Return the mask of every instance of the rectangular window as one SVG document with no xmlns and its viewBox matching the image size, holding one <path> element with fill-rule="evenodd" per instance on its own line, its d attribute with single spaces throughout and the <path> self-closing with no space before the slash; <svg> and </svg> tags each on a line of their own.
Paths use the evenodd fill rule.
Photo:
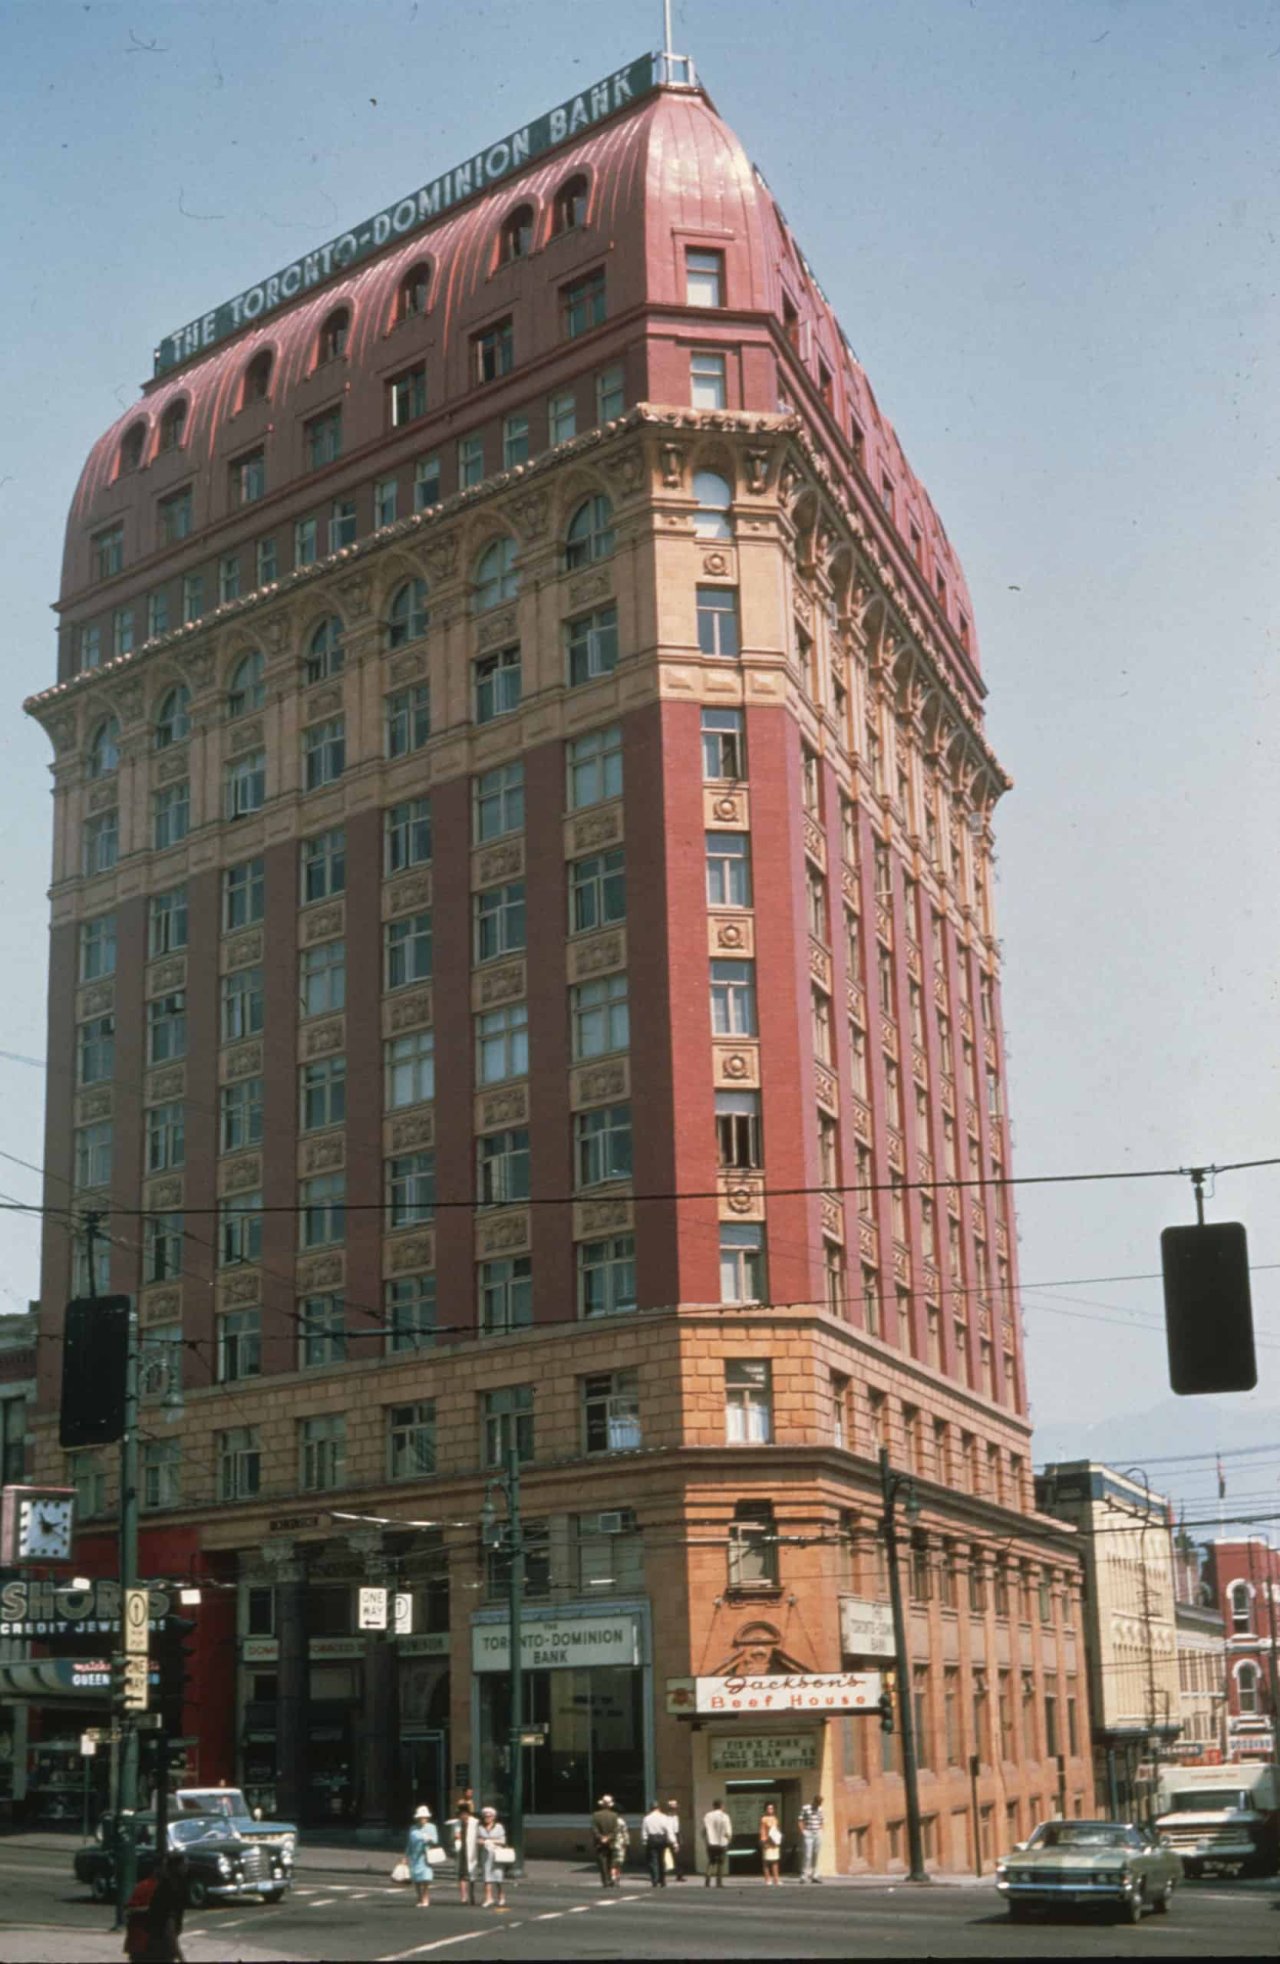
<svg viewBox="0 0 1280 1964">
<path fill-rule="evenodd" d="M 236 1042 L 260 1033 L 263 1027 L 264 1006 L 263 973 L 260 966 L 251 966 L 233 971 L 221 980 L 221 1040 L 225 1043 Z"/>
<path fill-rule="evenodd" d="M 218 1495 L 221 1500 L 228 1501 L 255 1497 L 260 1491 L 261 1455 L 258 1427 L 239 1427 L 217 1434 Z"/>
<path fill-rule="evenodd" d="M 398 482 L 394 477 L 375 481 L 374 490 L 374 525 L 377 530 L 393 524 L 397 521 L 398 501 Z"/>
<path fill-rule="evenodd" d="M 698 645 L 702 655 L 733 659 L 740 654 L 740 643 L 736 588 L 699 585 L 696 590 Z"/>
<path fill-rule="evenodd" d="M 620 796 L 623 788 L 622 732 L 616 724 L 570 740 L 566 747 L 567 785 L 569 810 L 578 810 Z"/>
<path fill-rule="evenodd" d="M 303 732 L 304 789 L 311 791 L 337 781 L 343 773 L 345 766 L 345 718 L 338 717 L 310 727 Z"/>
<path fill-rule="evenodd" d="M 335 407 L 307 420 L 303 425 L 304 444 L 308 468 L 315 470 L 330 464 L 340 456 L 342 447 L 342 420 L 341 409 Z"/>
<path fill-rule="evenodd" d="M 93 552 L 95 575 L 97 579 L 112 578 L 123 570 L 124 558 L 124 529 L 122 523 L 93 536 Z"/>
<path fill-rule="evenodd" d="M 705 835 L 707 884 L 707 904 L 711 907 L 749 907 L 752 903 L 751 877 L 748 835 L 728 832 L 710 832 Z"/>
<path fill-rule="evenodd" d="M 148 1217 L 144 1222 L 143 1275 L 144 1283 L 158 1283 L 179 1277 L 182 1272 L 184 1233 L 184 1217 L 176 1212 Z"/>
<path fill-rule="evenodd" d="M 217 1336 L 216 1373 L 218 1383 L 228 1383 L 259 1375 L 261 1370 L 261 1309 L 256 1307 L 224 1313 L 217 1318 Z"/>
<path fill-rule="evenodd" d="M 579 1314 L 582 1318 L 631 1312 L 636 1308 L 635 1245 L 634 1236 L 629 1234 L 577 1244 L 578 1300 Z"/>
<path fill-rule="evenodd" d="M 224 1267 L 259 1261 L 261 1257 L 262 1223 L 262 1195 L 258 1189 L 226 1200 L 221 1204 L 218 1222 L 218 1265 Z"/>
<path fill-rule="evenodd" d="M 183 601 L 183 624 L 190 624 L 198 620 L 204 612 L 204 576 L 200 573 L 191 573 L 184 576 L 182 585 Z"/>
<path fill-rule="evenodd" d="M 510 372 L 514 364 L 513 320 L 509 317 L 474 335 L 471 340 L 473 381 L 479 384 L 486 384 L 500 378 Z"/>
<path fill-rule="evenodd" d="M 193 522 L 193 499 L 191 487 L 187 486 L 161 500 L 158 505 L 159 533 L 160 544 L 166 545 L 178 542 L 190 535 Z"/>
<path fill-rule="evenodd" d="M 265 803 L 265 750 L 259 749 L 245 753 L 227 766 L 225 785 L 225 807 L 227 819 L 232 821 L 261 809 Z"/>
<path fill-rule="evenodd" d="M 514 711 L 520 705 L 522 689 L 521 653 L 519 647 L 512 647 L 479 659 L 473 665 L 475 721 L 484 723 Z"/>
<path fill-rule="evenodd" d="M 611 605 L 568 623 L 566 628 L 570 686 L 577 686 L 600 676 L 614 673 L 618 657 L 617 608 Z"/>
<path fill-rule="evenodd" d="M 427 410 L 427 377 L 425 364 L 418 364 L 392 379 L 388 386 L 390 420 L 393 427 L 399 428 L 425 415 Z"/>
<path fill-rule="evenodd" d="M 186 779 L 164 787 L 153 794 L 153 842 L 156 850 L 163 850 L 179 843 L 188 835 L 190 814 L 190 784 Z"/>
<path fill-rule="evenodd" d="M 434 1031 L 426 1029 L 408 1032 L 388 1040 L 384 1045 L 385 1101 L 388 1110 L 397 1110 L 431 1100 L 435 1094 L 434 1071 Z"/>
<path fill-rule="evenodd" d="M 525 887 L 523 882 L 514 882 L 503 886 L 485 890 L 474 895 L 474 961 L 481 964 L 523 951 L 526 945 Z"/>
<path fill-rule="evenodd" d="M 132 607 L 122 607 L 115 610 L 112 617 L 113 656 L 119 657 L 132 652 L 134 637 L 134 616 Z"/>
<path fill-rule="evenodd" d="M 570 934 L 584 933 L 626 918 L 626 888 L 625 855 L 621 847 L 610 851 L 569 862 L 570 914 Z"/>
<path fill-rule="evenodd" d="M 437 1315 L 436 1304 L 436 1282 L 434 1274 L 415 1274 L 394 1279 L 385 1284 L 385 1309 L 388 1328 L 387 1350 L 393 1354 L 430 1347 L 435 1341 Z"/>
<path fill-rule="evenodd" d="M 766 1360 L 726 1359 L 724 1365 L 726 1444 L 769 1444 L 772 1439 L 772 1397 L 771 1364 Z"/>
<path fill-rule="evenodd" d="M 760 1094 L 756 1091 L 718 1091 L 715 1095 L 715 1118 L 719 1167 L 724 1169 L 743 1170 L 759 1169 L 763 1164 Z"/>
<path fill-rule="evenodd" d="M 596 420 L 599 425 L 603 425 L 622 416 L 625 410 L 625 391 L 623 367 L 619 364 L 614 364 L 596 376 Z"/>
<path fill-rule="evenodd" d="M 475 843 L 482 844 L 522 829 L 524 824 L 524 770 L 522 762 L 514 762 L 489 771 L 474 779 L 474 829 Z"/>
<path fill-rule="evenodd" d="M 345 890 L 345 828 L 337 827 L 301 842 L 301 898 L 304 905 L 319 900 L 333 897 Z"/>
<path fill-rule="evenodd" d="M 345 1302 L 341 1296 L 330 1294 L 304 1297 L 299 1304 L 299 1364 L 301 1368 L 315 1368 L 345 1361 L 347 1350 Z"/>
<path fill-rule="evenodd" d="M 263 1115 L 263 1080 L 255 1075 L 221 1087 L 219 1149 L 221 1153 L 232 1153 L 259 1145 L 262 1139 Z"/>
<path fill-rule="evenodd" d="M 392 1228 L 431 1223 L 435 1216 L 436 1185 L 434 1152 L 422 1151 L 392 1158 L 387 1165 L 387 1225 Z"/>
<path fill-rule="evenodd" d="M 553 395 L 548 401 L 548 425 L 549 443 L 554 446 L 572 439 L 576 436 L 576 400 L 574 392 L 570 390 Z"/>
<path fill-rule="evenodd" d="M 686 278 L 686 305 L 708 308 L 719 308 L 723 306 L 724 278 L 724 254 L 718 250 L 686 248 L 685 256 Z"/>
<path fill-rule="evenodd" d="M 345 1415 L 328 1414 L 299 1421 L 300 1485 L 303 1491 L 325 1491 L 341 1487 L 345 1481 L 346 1429 Z"/>
<path fill-rule="evenodd" d="M 345 1235 L 345 1175 L 339 1172 L 316 1176 L 301 1182 L 299 1190 L 300 1214 L 300 1246 L 305 1249 L 342 1243 Z"/>
<path fill-rule="evenodd" d="M 109 1185 L 112 1171 L 113 1155 L 113 1126 L 111 1121 L 103 1121 L 77 1129 L 75 1135 L 75 1183 L 77 1190 L 86 1190 Z"/>
<path fill-rule="evenodd" d="M 410 868 L 430 863 L 432 856 L 431 804 L 429 798 L 417 797 L 387 808 L 384 817 L 384 863 L 387 876 L 393 876 Z"/>
<path fill-rule="evenodd" d="M 721 1302 L 726 1303 L 747 1303 L 763 1301 L 765 1297 L 765 1263 L 764 1230 L 759 1224 L 720 1223 L 720 1268 Z"/>
<path fill-rule="evenodd" d="M 564 331 L 568 338 L 574 338 L 602 324 L 606 317 L 606 277 L 603 269 L 597 269 L 562 289 L 562 312 Z"/>
<path fill-rule="evenodd" d="M 115 1017 L 109 1013 L 80 1023 L 77 1032 L 78 1083 L 83 1087 L 112 1079 L 114 1071 L 115 1037 Z"/>
<path fill-rule="evenodd" d="M 434 506 L 440 502 L 440 466 L 438 454 L 416 460 L 414 479 L 414 511 L 419 512 Z M 482 453 L 480 459 L 480 476 L 484 475 Z M 459 479 L 459 488 L 464 488 L 460 468 Z M 468 439 L 473 442 L 479 445 L 479 439 Z"/>
<path fill-rule="evenodd" d="M 390 760 L 410 754 L 424 746 L 431 734 L 431 715 L 430 692 L 428 684 L 420 683 L 388 695 L 385 699 L 386 753 Z"/>
<path fill-rule="evenodd" d="M 101 664 L 101 630 L 98 624 L 90 624 L 79 629 L 79 645 L 78 666 L 81 671 L 96 669 Z"/>
<path fill-rule="evenodd" d="M 345 941 L 340 939 L 312 945 L 302 950 L 299 959 L 299 1001 L 302 1017 L 309 1017 L 340 1011 L 345 1007 Z"/>
<path fill-rule="evenodd" d="M 386 1410 L 388 1477 L 394 1480 L 428 1477 L 436 1472 L 436 1408 L 434 1400 L 420 1400 L 410 1404 L 390 1407 Z"/>
<path fill-rule="evenodd" d="M 278 560 L 276 540 L 272 538 L 265 538 L 256 542 L 255 551 L 255 580 L 258 588 L 275 583 L 278 577 Z"/>
<path fill-rule="evenodd" d="M 111 869 L 116 865 L 118 857 L 118 811 L 113 810 L 85 819 L 83 831 L 83 863 L 86 877 Z"/>
<path fill-rule="evenodd" d="M 530 455 L 529 418 L 526 414 L 514 414 L 504 418 L 503 431 L 503 469 L 512 469 L 527 462 Z"/>
<path fill-rule="evenodd" d="M 573 1058 L 580 1061 L 625 1050 L 629 1047 L 629 1014 L 627 977 L 624 973 L 576 985 L 570 989 L 570 1009 Z"/>
<path fill-rule="evenodd" d="M 186 1055 L 187 1042 L 186 991 L 175 991 L 149 1001 L 147 1005 L 148 1063 L 153 1064 L 176 1061 Z"/>
<path fill-rule="evenodd" d="M 529 1064 L 528 1039 L 528 1007 L 525 1002 L 482 1013 L 475 1018 L 477 1055 L 476 1067 L 478 1083 L 488 1085 L 527 1075 Z"/>
<path fill-rule="evenodd" d="M 234 552 L 222 556 L 219 561 L 218 578 L 219 605 L 229 604 L 240 597 L 241 583 L 239 554 Z"/>
<path fill-rule="evenodd" d="M 693 351 L 690 358 L 690 377 L 691 405 L 695 408 L 707 410 L 723 410 L 727 407 L 726 362 L 724 355 L 708 351 Z"/>
<path fill-rule="evenodd" d="M 294 533 L 294 567 L 301 567 L 315 563 L 318 556 L 318 520 L 314 517 L 310 517 L 295 522 Z"/>
<path fill-rule="evenodd" d="M 389 991 L 431 979 L 433 962 L 432 919 L 431 911 L 426 911 L 387 923 L 385 931 L 385 986 Z"/>
<path fill-rule="evenodd" d="M 630 1104 L 623 1104 L 574 1114 L 574 1148 L 576 1185 L 579 1190 L 605 1183 L 630 1178 L 632 1170 L 632 1125 Z"/>
<path fill-rule="evenodd" d="M 527 1200 L 530 1193 L 530 1146 L 528 1129 L 518 1128 L 485 1135 L 477 1139 L 478 1200 L 482 1206 L 497 1206 Z"/>
<path fill-rule="evenodd" d="M 510 1450 L 514 1448 L 520 1461 L 532 1460 L 534 1453 L 534 1391 L 531 1385 L 512 1385 L 483 1393 L 484 1457 L 486 1467 L 497 1468 L 504 1466 Z"/>
<path fill-rule="evenodd" d="M 481 1333 L 488 1335 L 501 1335 L 532 1324 L 532 1265 L 529 1255 L 488 1261 L 480 1264 L 478 1281 Z"/>
<path fill-rule="evenodd" d="M 632 1369 L 588 1375 L 581 1380 L 583 1444 L 588 1454 L 639 1450 L 642 1443 L 638 1372 Z"/>
<path fill-rule="evenodd" d="M 701 730 L 704 779 L 708 781 L 740 781 L 745 778 L 745 732 L 743 712 L 737 709 L 703 709 L 701 716 Z"/>
<path fill-rule="evenodd" d="M 232 460 L 228 467 L 232 505 L 243 506 L 259 501 L 266 493 L 265 449 L 258 447 Z"/>
<path fill-rule="evenodd" d="M 357 537 L 357 508 L 354 499 L 342 499 L 333 501 L 330 511 L 328 540 L 330 552 L 336 552 L 354 543 Z"/>
<path fill-rule="evenodd" d="M 148 1108 L 145 1114 L 146 1136 L 146 1167 L 149 1174 L 180 1169 L 185 1164 L 185 1106 L 179 1102 Z"/>
<path fill-rule="evenodd" d="M 346 1068 L 344 1055 L 317 1060 L 303 1065 L 300 1071 L 300 1131 L 308 1132 L 344 1124 L 346 1115 Z"/>
<path fill-rule="evenodd" d="M 716 1036 L 754 1037 L 757 1033 L 754 961 L 718 960 L 710 962 L 710 995 L 712 1030 Z"/>
<path fill-rule="evenodd" d="M 779 1564 L 777 1532 L 772 1503 L 767 1501 L 739 1501 L 735 1506 L 733 1519 L 729 1526 L 728 1584 L 731 1589 L 774 1589 L 779 1583 Z"/>
<path fill-rule="evenodd" d="M 116 966 L 116 917 L 113 913 L 94 917 L 82 923 L 80 931 L 80 981 L 85 982 L 96 980 L 114 974 Z"/>
<path fill-rule="evenodd" d="M 169 627 L 169 601 L 167 589 L 152 591 L 147 597 L 147 629 L 149 638 L 155 638 L 167 634 Z"/>
</svg>

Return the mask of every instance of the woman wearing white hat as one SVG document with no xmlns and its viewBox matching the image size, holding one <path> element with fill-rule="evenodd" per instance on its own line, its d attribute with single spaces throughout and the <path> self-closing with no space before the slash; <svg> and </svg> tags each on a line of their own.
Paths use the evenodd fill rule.
<svg viewBox="0 0 1280 1964">
<path fill-rule="evenodd" d="M 438 1844 L 439 1837 L 428 1807 L 421 1804 L 415 1811 L 406 1844 L 405 1858 L 409 1866 L 410 1879 L 417 1887 L 417 1907 L 429 1907 L 429 1891 L 431 1868 L 429 1850 Z"/>
</svg>

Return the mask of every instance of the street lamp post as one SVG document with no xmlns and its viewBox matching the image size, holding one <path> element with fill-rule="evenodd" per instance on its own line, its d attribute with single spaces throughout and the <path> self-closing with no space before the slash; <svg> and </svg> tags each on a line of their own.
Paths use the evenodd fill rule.
<svg viewBox="0 0 1280 1964">
<path fill-rule="evenodd" d="M 505 1470 L 488 1481 L 482 1512 L 485 1545 L 495 1550 L 505 1543 L 508 1554 L 509 1680 L 509 1756 L 510 1775 L 509 1820 L 510 1843 L 516 1855 L 511 1874 L 516 1878 L 523 1874 L 524 1834 L 523 1758 L 523 1663 L 521 1639 L 524 1553 L 524 1542 L 520 1516 L 518 1443 L 514 1439 L 507 1445 Z M 495 1488 L 504 1492 L 508 1514 L 505 1532 L 497 1520 L 492 1498 Z"/>
<path fill-rule="evenodd" d="M 883 1518 L 893 1624 L 909 1855 L 908 1881 L 926 1882 L 918 1788 L 911 1669 L 898 1566 L 896 1508 L 899 1495 L 904 1494 L 904 1511 L 909 1522 L 917 1520 L 920 1509 L 913 1478 L 891 1471 L 887 1447 L 880 1447 L 879 1460 L 884 1511 Z"/>
</svg>

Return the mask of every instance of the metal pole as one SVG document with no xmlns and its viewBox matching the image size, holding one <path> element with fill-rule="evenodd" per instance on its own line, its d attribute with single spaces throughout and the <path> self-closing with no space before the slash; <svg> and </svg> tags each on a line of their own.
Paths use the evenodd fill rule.
<svg viewBox="0 0 1280 1964">
<path fill-rule="evenodd" d="M 983 1861 L 981 1841 L 981 1820 L 979 1804 L 978 1785 L 980 1762 L 979 1755 L 975 1753 L 970 1755 L 968 1764 L 969 1768 L 975 1856 L 975 1873 L 980 1877 L 983 1873 Z"/>
<path fill-rule="evenodd" d="M 136 1304 L 130 1301 L 125 1390 L 124 1428 L 120 1446 L 119 1546 L 119 1579 L 121 1595 L 119 1618 L 119 1654 L 124 1657 L 126 1637 L 123 1593 L 138 1584 L 138 1406 L 139 1402 L 138 1329 Z M 116 1929 L 124 1925 L 126 1907 L 137 1880 L 135 1821 L 138 1800 L 139 1736 L 134 1713 L 124 1711 L 122 1702 L 117 1722 L 122 1735 L 120 1746 L 116 1878 Z"/>
<path fill-rule="evenodd" d="M 510 1727 L 510 1838 L 517 1857 L 511 1869 L 513 1877 L 522 1876 L 524 1868 L 523 1725 L 523 1664 L 521 1640 L 524 1548 L 520 1513 L 518 1444 L 514 1441 L 508 1446 L 505 1484 L 509 1515 L 510 1568 L 509 1575 Z"/>
<path fill-rule="evenodd" d="M 888 1574 L 894 1630 L 896 1671 L 898 1678 L 900 1727 L 902 1738 L 903 1772 L 910 1865 L 907 1878 L 915 1883 L 928 1881 L 924 1865 L 921 1823 L 918 1793 L 911 1670 L 898 1570 L 895 1508 L 898 1481 L 890 1471 L 888 1449 L 882 1446 L 879 1452 Z"/>
</svg>

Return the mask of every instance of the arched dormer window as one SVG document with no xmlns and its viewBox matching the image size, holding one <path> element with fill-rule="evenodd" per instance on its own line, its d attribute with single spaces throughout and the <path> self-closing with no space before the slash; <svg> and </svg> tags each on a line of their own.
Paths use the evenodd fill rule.
<svg viewBox="0 0 1280 1964">
<path fill-rule="evenodd" d="M 726 479 L 718 473 L 706 469 L 694 473 L 693 488 L 696 505 L 694 517 L 695 537 L 706 540 L 729 541 L 733 536 L 729 513 L 732 503 L 732 488 Z"/>
<path fill-rule="evenodd" d="M 596 494 L 581 503 L 572 515 L 566 534 L 565 564 L 568 571 L 612 555 L 615 543 L 611 501 L 604 494 Z"/>
<path fill-rule="evenodd" d="M 1230 1585 L 1228 1592 L 1231 1615 L 1231 1634 L 1248 1634 L 1252 1626 L 1250 1609 L 1249 1586 L 1244 1580 L 1237 1580 Z"/>
<path fill-rule="evenodd" d="M 501 229 L 499 244 L 499 262 L 504 263 L 525 258 L 532 252 L 534 235 L 534 213 L 531 204 L 522 204 L 514 209 L 506 218 Z"/>
<path fill-rule="evenodd" d="M 397 319 L 403 320 L 424 315 L 429 301 L 431 278 L 430 262 L 422 261 L 411 266 L 401 280 L 398 292 L 397 309 Z"/>
<path fill-rule="evenodd" d="M 317 626 L 309 640 L 304 667 L 305 684 L 310 685 L 340 672 L 344 668 L 343 625 L 338 616 L 334 615 L 328 617 Z"/>
<path fill-rule="evenodd" d="M 1257 1713 L 1259 1709 L 1258 1686 L 1258 1666 L 1250 1661 L 1244 1661 L 1236 1666 L 1236 1672 L 1239 1712 L 1243 1715 Z"/>
<path fill-rule="evenodd" d="M 228 686 L 226 706 L 228 719 L 234 719 L 263 707 L 265 699 L 264 674 L 264 657 L 260 651 L 253 650 L 243 656 L 232 671 Z"/>
<path fill-rule="evenodd" d="M 118 476 L 137 471 L 142 465 L 145 449 L 147 430 L 146 422 L 136 421 L 125 432 L 120 445 L 118 464 Z"/>
<path fill-rule="evenodd" d="M 247 406 L 251 403 L 268 399 L 274 359 L 271 349 L 261 349 L 246 366 L 243 379 L 241 406 Z"/>
<path fill-rule="evenodd" d="M 350 310 L 345 306 L 334 309 L 325 319 L 320 329 L 317 346 L 317 366 L 344 357 L 347 349 L 351 319 Z"/>
<path fill-rule="evenodd" d="M 158 750 L 167 748 L 176 743 L 186 740 L 191 731 L 190 692 L 186 685 L 178 684 L 167 692 L 158 709 L 154 729 L 154 747 Z"/>
<path fill-rule="evenodd" d="M 391 601 L 388 613 L 388 647 L 396 648 L 421 637 L 426 633 L 429 618 L 427 606 L 427 582 L 419 578 L 405 583 L 398 588 Z"/>
<path fill-rule="evenodd" d="M 119 746 L 120 732 L 118 720 L 113 714 L 99 724 L 93 734 L 88 750 L 88 773 L 91 778 L 99 778 L 115 773 L 119 764 Z"/>
<path fill-rule="evenodd" d="M 161 417 L 159 447 L 162 452 L 182 447 L 189 405 L 186 397 L 180 397 L 168 405 Z"/>
<path fill-rule="evenodd" d="M 477 560 L 473 585 L 474 611 L 481 612 L 516 597 L 519 587 L 519 575 L 515 568 L 516 544 L 510 536 L 502 536 L 486 547 Z"/>
<path fill-rule="evenodd" d="M 557 234 L 580 228 L 586 224 L 588 196 L 588 181 L 584 175 L 579 174 L 568 179 L 556 194 L 553 218 L 553 230 Z"/>
</svg>

